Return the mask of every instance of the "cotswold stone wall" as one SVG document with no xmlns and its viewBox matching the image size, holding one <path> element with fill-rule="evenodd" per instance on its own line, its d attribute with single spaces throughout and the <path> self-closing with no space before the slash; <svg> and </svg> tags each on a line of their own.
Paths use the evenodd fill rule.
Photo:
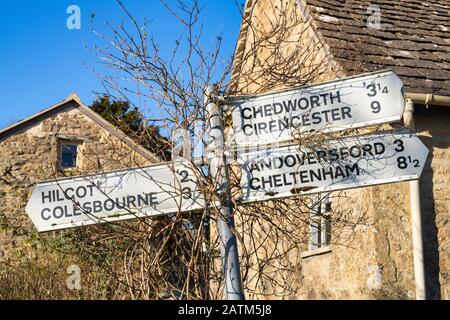
<svg viewBox="0 0 450 320">
<path fill-rule="evenodd" d="M 422 222 L 424 229 L 424 254 L 426 270 L 427 291 L 432 298 L 450 299 L 450 125 L 450 107 L 436 107 L 430 106 L 429 108 L 421 107 L 416 107 L 415 116 L 416 127 L 421 139 L 430 149 L 430 155 L 421 179 Z"/>
<path fill-rule="evenodd" d="M 20 239 L 25 238 L 35 231 L 31 221 L 27 216 L 24 209 L 34 186 L 37 182 L 53 179 L 57 177 L 90 174 L 124 168 L 151 164 L 148 160 L 93 121 L 76 108 L 72 108 L 46 119 L 19 133 L 13 135 L 0 142 L 0 259 L 7 259 L 12 254 L 11 250 L 20 244 Z M 78 165 L 77 169 L 63 172 L 58 169 L 59 135 L 80 139 Z"/>
<path fill-rule="evenodd" d="M 303 299 L 408 299 L 413 298 L 415 293 L 411 243 L 409 204 L 409 190 L 408 183 L 379 186 L 352 190 L 345 192 L 347 199 L 342 203 L 332 203 L 333 207 L 346 206 L 354 206 L 355 215 L 365 213 L 367 217 L 364 222 L 348 235 L 349 242 L 344 246 L 332 244 L 329 252 L 321 255 L 313 255 L 302 259 L 301 264 L 301 280 L 303 285 L 297 296 Z"/>
<path fill-rule="evenodd" d="M 327 46 L 322 45 L 308 21 L 308 16 L 303 14 L 304 10 L 297 5 L 297 1 L 271 0 L 272 1 L 248 0 L 245 18 L 246 23 L 242 25 L 237 54 L 234 61 L 232 91 L 237 94 L 252 94 L 285 89 L 286 87 L 304 85 L 332 80 L 342 73 L 341 69 L 332 59 Z"/>
<path fill-rule="evenodd" d="M 405 182 L 354 190 L 349 195 L 358 207 L 368 211 L 371 222 L 355 231 L 351 244 L 347 247 L 332 246 L 332 251 L 323 255 L 312 256 L 302 260 L 301 275 L 303 284 L 298 297 L 305 298 L 328 298 L 337 299 L 346 298 L 355 299 L 362 298 L 415 299 L 415 286 L 413 260 L 409 183 Z M 450 129 L 448 125 L 449 113 L 447 108 L 416 106 L 415 117 L 416 129 L 421 140 L 429 148 L 430 153 L 420 181 L 422 213 L 422 224 L 424 235 L 424 252 L 427 299 L 450 299 L 449 269 L 450 259 L 449 237 L 450 233 L 450 199 Z"/>
</svg>

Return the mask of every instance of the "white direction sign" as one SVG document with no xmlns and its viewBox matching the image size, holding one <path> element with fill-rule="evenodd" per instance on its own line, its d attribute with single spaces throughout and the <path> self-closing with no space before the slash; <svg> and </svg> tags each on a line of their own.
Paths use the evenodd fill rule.
<svg viewBox="0 0 450 320">
<path fill-rule="evenodd" d="M 187 163 L 179 162 L 120 171 L 93 176 L 71 178 L 41 183 L 36 186 L 26 208 L 27 213 L 39 232 L 69 228 L 79 226 L 164 214 L 201 209 L 205 206 L 204 200 L 198 188 L 196 176 Z"/>
<path fill-rule="evenodd" d="M 266 144 L 293 140 L 298 134 L 313 131 L 335 131 L 397 121 L 402 118 L 405 104 L 403 93 L 403 84 L 399 77 L 392 70 L 388 70 L 316 85 L 301 87 L 296 89 L 273 94 L 268 94 L 251 97 L 237 97 L 231 100 L 235 145 L 245 145 Z"/>
<path fill-rule="evenodd" d="M 345 138 L 333 141 L 329 141 L 318 147 L 310 147 L 288 146 L 252 152 L 238 152 L 238 160 L 243 173 L 241 184 L 244 202 L 281 198 L 295 195 L 331 191 L 410 180 L 418 179 L 423 169 L 429 152 L 427 148 L 414 133 L 407 131 L 393 133 L 382 133 L 371 135 Z"/>
</svg>

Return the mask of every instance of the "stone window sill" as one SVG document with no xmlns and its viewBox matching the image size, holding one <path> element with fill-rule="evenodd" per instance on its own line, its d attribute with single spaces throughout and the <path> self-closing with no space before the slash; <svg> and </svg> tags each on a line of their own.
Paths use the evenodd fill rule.
<svg viewBox="0 0 450 320">
<path fill-rule="evenodd" d="M 319 255 L 321 255 L 332 252 L 331 246 L 322 247 L 322 248 L 306 251 L 301 253 L 301 255 L 300 255 L 302 259 Z"/>
<path fill-rule="evenodd" d="M 78 168 L 74 167 L 76 168 L 63 168 L 59 167 L 58 169 L 59 173 L 63 174 L 67 174 L 72 175 L 78 173 Z"/>
</svg>

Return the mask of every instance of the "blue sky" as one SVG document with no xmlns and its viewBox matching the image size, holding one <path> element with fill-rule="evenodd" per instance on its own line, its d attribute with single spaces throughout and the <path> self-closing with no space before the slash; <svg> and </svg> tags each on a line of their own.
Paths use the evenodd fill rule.
<svg viewBox="0 0 450 320">
<path fill-rule="evenodd" d="M 61 101 L 75 91 L 87 105 L 95 99 L 94 91 L 103 91 L 99 79 L 93 68 L 98 69 L 94 56 L 85 48 L 84 43 L 90 44 L 101 43 L 100 39 L 91 33 L 90 22 L 91 13 L 95 13 L 95 26 L 102 29 L 107 21 L 114 24 L 120 23 L 123 18 L 123 13 L 114 0 L 3 0 L 0 12 L 0 111 L 0 129 Z M 202 17 L 206 39 L 214 40 L 218 33 L 222 33 L 224 41 L 224 55 L 231 54 L 236 42 L 241 21 L 240 13 L 233 0 L 200 0 L 206 6 Z M 176 21 L 161 4 L 158 0 L 125 0 L 124 2 L 137 18 L 150 20 L 150 33 L 157 35 L 163 47 L 171 48 L 179 32 Z M 66 21 L 69 16 L 66 12 L 69 5 L 78 5 L 81 10 L 81 30 L 69 30 L 66 25 Z M 165 0 L 169 3 L 175 4 L 176 0 Z"/>
</svg>

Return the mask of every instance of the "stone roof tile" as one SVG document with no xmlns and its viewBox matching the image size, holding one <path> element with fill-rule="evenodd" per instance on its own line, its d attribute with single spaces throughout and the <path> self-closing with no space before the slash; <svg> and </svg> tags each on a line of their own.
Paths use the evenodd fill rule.
<svg viewBox="0 0 450 320">
<path fill-rule="evenodd" d="M 318 31 L 324 38 L 336 60 L 349 75 L 391 67 L 399 74 L 408 90 L 412 92 L 431 93 L 450 96 L 450 2 L 446 0 L 373 0 L 369 1 L 355 0 L 308 0 L 307 3 Z M 370 23 L 377 16 L 372 13 L 379 7 L 380 21 L 379 28 Z"/>
</svg>

